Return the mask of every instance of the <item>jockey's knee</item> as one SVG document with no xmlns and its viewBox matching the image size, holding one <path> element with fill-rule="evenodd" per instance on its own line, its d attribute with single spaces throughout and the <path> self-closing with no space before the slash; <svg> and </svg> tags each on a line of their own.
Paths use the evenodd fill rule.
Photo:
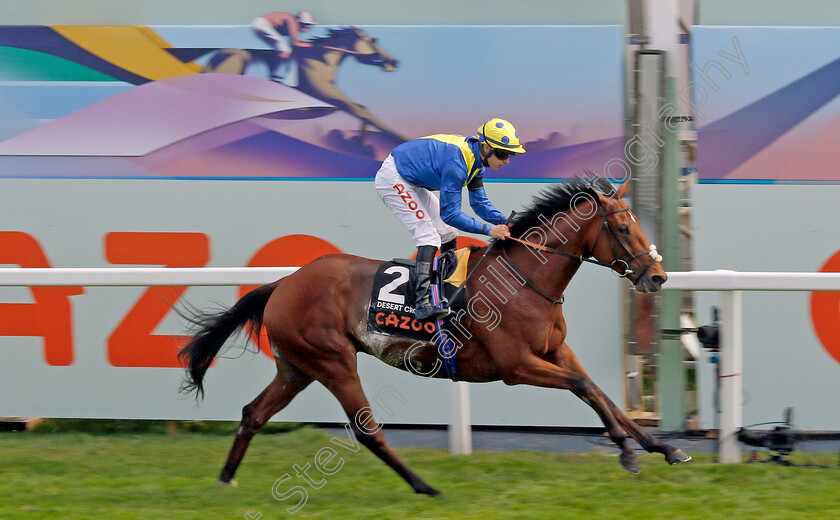
<svg viewBox="0 0 840 520">
<path fill-rule="evenodd" d="M 458 231 L 454 228 L 450 228 L 440 233 L 440 239 L 442 243 L 446 243 L 451 241 L 457 239 L 458 235 Z"/>
</svg>

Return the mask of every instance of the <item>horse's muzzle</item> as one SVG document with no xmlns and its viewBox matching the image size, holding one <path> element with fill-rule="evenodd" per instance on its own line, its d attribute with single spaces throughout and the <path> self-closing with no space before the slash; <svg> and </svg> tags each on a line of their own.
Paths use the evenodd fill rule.
<svg viewBox="0 0 840 520">
<path fill-rule="evenodd" d="M 659 291 L 664 283 L 667 281 L 667 275 L 664 273 L 653 273 L 647 274 L 636 280 L 634 284 L 636 291 L 642 293 L 650 293 Z"/>
</svg>

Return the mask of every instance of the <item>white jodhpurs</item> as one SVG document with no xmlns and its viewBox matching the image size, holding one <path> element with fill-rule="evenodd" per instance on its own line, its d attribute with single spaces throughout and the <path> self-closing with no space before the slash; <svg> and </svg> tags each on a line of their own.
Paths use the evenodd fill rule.
<svg viewBox="0 0 840 520">
<path fill-rule="evenodd" d="M 280 34 L 269 21 L 262 17 L 257 17 L 252 23 L 252 27 L 259 36 L 271 44 L 278 53 L 282 52 L 291 53 L 293 50 L 288 38 Z"/>
<path fill-rule="evenodd" d="M 441 244 L 456 238 L 458 234 L 457 229 L 444 223 L 440 217 L 440 204 L 438 199 L 431 191 L 411 184 L 401 176 L 397 170 L 393 157 L 389 155 L 384 161 L 375 178 L 375 187 L 380 197 L 386 205 L 412 234 L 416 246 L 434 246 L 440 248 Z"/>
</svg>

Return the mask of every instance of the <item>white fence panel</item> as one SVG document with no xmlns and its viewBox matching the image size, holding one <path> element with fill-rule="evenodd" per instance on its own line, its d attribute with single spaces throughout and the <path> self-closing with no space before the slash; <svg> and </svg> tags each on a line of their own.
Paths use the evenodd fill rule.
<svg viewBox="0 0 840 520">
<path fill-rule="evenodd" d="M 668 290 L 722 291 L 721 342 L 720 364 L 721 374 L 721 404 L 720 447 L 721 463 L 740 462 L 740 449 L 735 433 L 742 425 L 740 398 L 742 385 L 742 291 L 840 291 L 840 273 L 741 272 L 719 270 L 669 273 L 669 279 L 664 288 Z M 12 268 L 0 269 L 0 286 L 199 286 L 234 286 L 262 284 L 290 274 L 298 268 L 292 267 L 277 268 L 56 268 L 36 269 Z M 450 394 L 452 415 L 450 419 L 451 449 L 454 453 L 468 453 L 470 449 L 468 396 L 466 385 L 458 385 L 458 389 Z"/>
<path fill-rule="evenodd" d="M 743 425 L 741 404 L 743 375 L 742 370 L 743 341 L 742 304 L 741 291 L 840 291 L 840 273 L 739 272 L 724 270 L 670 273 L 664 289 L 677 290 L 718 291 L 722 292 L 721 308 L 720 369 L 720 410 L 721 418 L 719 435 L 720 443 L 720 462 L 725 463 L 736 463 L 741 461 L 740 445 L 735 434 Z"/>
</svg>

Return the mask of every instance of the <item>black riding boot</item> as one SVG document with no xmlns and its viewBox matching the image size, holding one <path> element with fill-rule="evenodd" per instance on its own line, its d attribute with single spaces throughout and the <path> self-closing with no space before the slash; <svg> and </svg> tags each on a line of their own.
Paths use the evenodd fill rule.
<svg viewBox="0 0 840 520">
<path fill-rule="evenodd" d="M 457 238 L 456 238 L 442 244 L 441 247 L 441 254 L 443 254 L 449 251 L 453 251 L 457 248 L 456 247 Z"/>
<path fill-rule="evenodd" d="M 419 320 L 423 320 L 431 318 L 438 319 L 446 316 L 451 312 L 447 309 L 436 308 L 430 301 L 430 283 L 431 267 L 437 248 L 434 246 L 419 246 L 417 254 L 416 273 L 417 280 L 416 285 L 415 317 Z"/>
</svg>

